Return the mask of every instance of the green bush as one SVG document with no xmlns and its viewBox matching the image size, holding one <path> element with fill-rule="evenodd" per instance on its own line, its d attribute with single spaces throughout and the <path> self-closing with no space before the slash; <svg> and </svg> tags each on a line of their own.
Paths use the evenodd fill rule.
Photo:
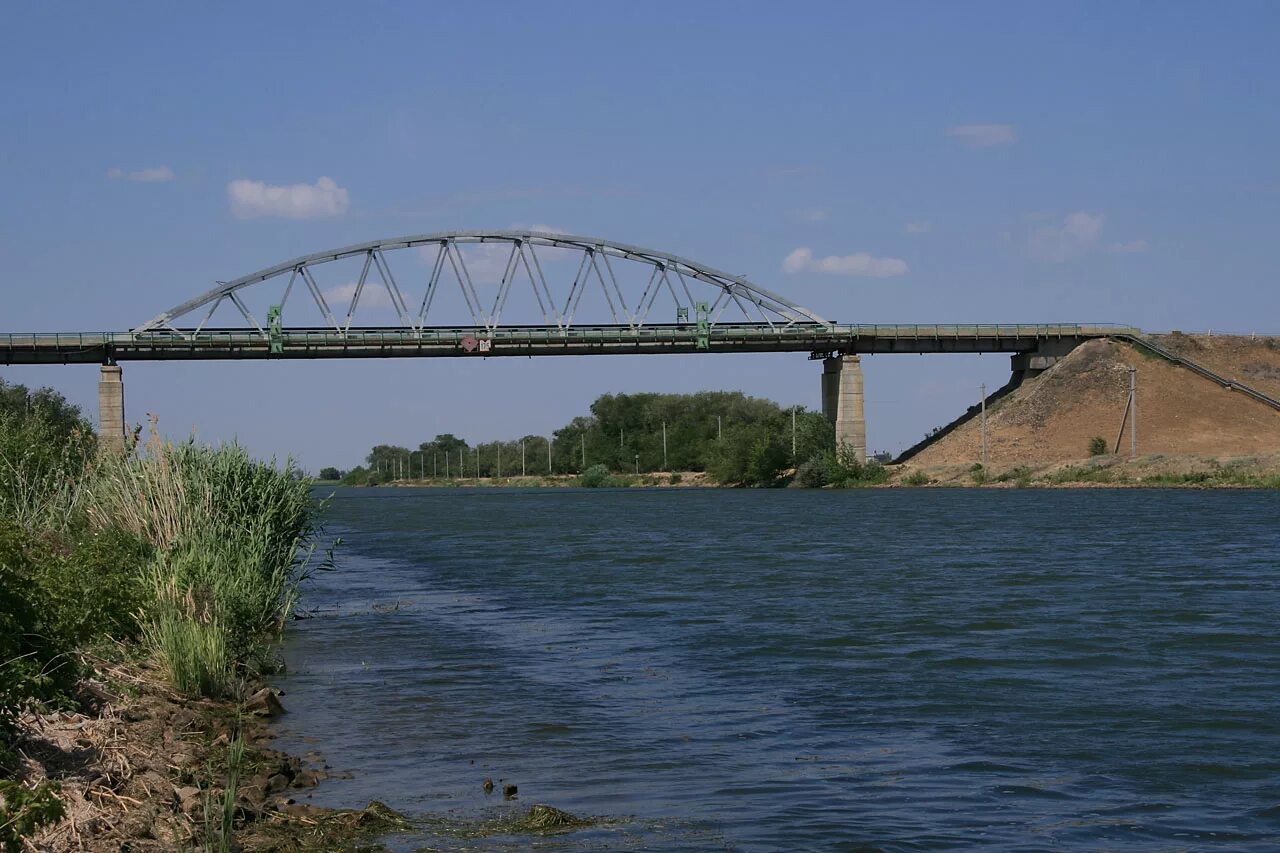
<svg viewBox="0 0 1280 853">
<path fill-rule="evenodd" d="M 1088 455 L 1092 457 L 1108 455 L 1108 445 L 1106 439 L 1101 436 L 1094 436 L 1089 440 L 1088 447 Z"/>
<path fill-rule="evenodd" d="M 713 479 L 722 484 L 757 486 L 772 486 L 778 484 L 783 472 L 790 464 L 789 444 L 784 444 L 779 431 L 764 424 L 739 424 L 725 430 L 724 439 L 711 449 L 707 469 Z"/>
<path fill-rule="evenodd" d="M 829 464 L 827 459 L 823 457 L 817 457 L 806 461 L 797 467 L 792 486 L 804 488 L 820 488 L 828 484 L 828 476 Z"/>
<path fill-rule="evenodd" d="M 0 379 L 0 516 L 32 528 L 43 527 L 66 528 L 78 511 L 84 472 L 96 453 L 96 438 L 89 423 L 82 416 L 79 409 L 71 405 L 59 394 L 47 388 L 32 392 L 20 385 L 11 385 Z"/>
<path fill-rule="evenodd" d="M 37 831 L 40 827 L 56 823 L 65 816 L 65 807 L 57 795 L 59 788 L 56 783 L 45 783 L 32 788 L 27 787 L 16 781 L 0 780 L 0 845 L 7 851 L 19 851 L 25 849 L 22 840 Z"/>
<path fill-rule="evenodd" d="M 30 554 L 41 547 L 32 535 L 12 522 L 0 522 L 0 740 L 11 735 L 16 718 L 32 703 L 51 699 L 70 685 L 74 675 L 74 667 L 66 654 L 68 648 L 58 640 L 48 621 L 48 610 L 37 579 L 38 569 Z"/>
<path fill-rule="evenodd" d="M 578 478 L 578 486 L 586 488 L 608 487 L 614 485 L 614 480 L 606 466 L 602 464 L 596 464 L 587 468 Z"/>
<path fill-rule="evenodd" d="M 1020 481 L 1025 480 L 1029 482 L 1031 478 L 1032 472 L 1028 466 L 1017 466 L 1002 473 L 995 478 L 997 482 Z"/>
<path fill-rule="evenodd" d="M 888 480 L 889 474 L 884 465 L 877 461 L 862 462 L 852 448 L 842 447 L 838 452 L 822 451 L 798 466 L 793 482 L 794 486 L 806 488 L 819 488 L 827 486 L 838 488 L 855 488 L 881 484 Z"/>
<path fill-rule="evenodd" d="M 922 471 L 914 471 L 901 480 L 904 485 L 916 487 L 927 485 L 930 481 L 928 476 Z"/>
<path fill-rule="evenodd" d="M 100 636 L 128 639 L 138 634 L 137 616 L 147 600 L 142 581 L 142 570 L 152 558 L 152 548 L 132 535 L 114 526 L 101 531 L 83 534 L 67 553 L 46 552 L 41 558 L 35 573 L 49 630 L 66 646 L 73 646 Z"/>
</svg>

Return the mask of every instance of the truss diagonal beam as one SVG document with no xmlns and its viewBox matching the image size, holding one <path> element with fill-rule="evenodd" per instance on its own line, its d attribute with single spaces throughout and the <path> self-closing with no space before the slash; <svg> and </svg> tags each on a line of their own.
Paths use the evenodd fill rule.
<svg viewBox="0 0 1280 853">
<path fill-rule="evenodd" d="M 303 256 L 224 283 L 135 327 L 134 333 L 176 328 L 176 321 L 199 309 L 208 311 L 198 328 L 202 328 L 222 302 L 230 301 L 254 330 L 261 332 L 262 327 L 246 306 L 240 291 L 279 276 L 289 275 L 282 306 L 300 276 L 321 314 L 339 333 L 352 329 L 371 268 L 376 270 L 404 329 L 423 330 L 439 290 L 439 281 L 446 265 L 451 269 L 476 327 L 497 330 L 516 278 L 522 271 L 529 281 L 544 322 L 565 330 L 572 326 L 589 278 L 595 277 L 614 321 L 637 329 L 645 324 L 659 292 L 665 290 L 679 308 L 704 300 L 713 304 L 710 321 L 715 324 L 726 305 L 733 303 L 748 317 L 755 311 L 770 326 L 790 327 L 796 324 L 831 325 L 817 314 L 750 281 L 676 255 L 595 238 L 545 232 L 512 230 L 476 232 L 444 232 L 374 241 Z M 419 311 L 414 316 L 385 256 L 391 250 L 431 247 L 437 248 Z M 365 262 L 343 324 L 336 320 L 313 273 L 317 266 L 362 255 Z M 483 302 L 460 246 L 502 242 L 511 246 L 491 307 Z M 538 249 L 576 252 L 582 256 L 567 293 L 552 287 L 538 255 Z M 647 284 L 632 308 L 614 264 L 613 259 L 651 265 Z M 696 299 L 689 282 L 711 286 L 705 300 Z"/>
</svg>

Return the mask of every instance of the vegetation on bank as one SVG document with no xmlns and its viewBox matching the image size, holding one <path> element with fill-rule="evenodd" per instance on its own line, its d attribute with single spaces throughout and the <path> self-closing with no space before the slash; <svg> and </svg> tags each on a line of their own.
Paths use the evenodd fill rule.
<svg viewBox="0 0 1280 853">
<path fill-rule="evenodd" d="M 1052 465 L 1036 468 L 1022 464 L 1005 469 L 989 470 L 978 464 L 971 465 L 962 475 L 954 468 L 913 469 L 900 473 L 892 483 L 905 486 L 979 486 L 1028 488 L 1103 486 L 1157 488 L 1209 488 L 1280 489 L 1280 473 L 1275 467 L 1277 460 L 1255 459 L 1222 460 L 1187 457 L 1168 457 L 1156 454 L 1129 460 L 1109 454 L 1092 456 L 1075 463 Z"/>
<path fill-rule="evenodd" d="M 771 401 L 749 397 L 739 392 L 703 392 L 694 394 L 624 394 L 600 396 L 591 406 L 589 415 L 577 417 L 548 437 L 530 435 L 517 439 L 474 444 L 447 432 L 414 448 L 384 444 L 373 447 L 364 464 L 346 473 L 332 467 L 321 470 L 321 479 L 339 479 L 348 485 L 376 485 L 393 481 L 493 478 L 517 476 L 577 476 L 581 485 L 625 485 L 644 482 L 647 474 L 676 471 L 705 472 L 716 484 L 767 487 L 792 484 L 807 487 L 868 485 L 888 479 L 881 464 L 862 464 L 848 453 L 836 453 L 832 426 L 822 414 L 798 408 L 784 408 Z"/>
<path fill-rule="evenodd" d="M 316 529 L 318 509 L 307 482 L 290 462 L 279 467 L 255 461 L 238 445 L 215 447 L 162 441 L 156 433 L 126 454 L 99 453 L 92 428 L 77 409 L 52 390 L 35 391 L 0 381 L 0 778 L 0 845 L 12 842 L 4 833 L 58 819 L 60 812 L 48 802 L 52 787 L 21 788 L 13 777 L 21 769 L 11 746 L 24 710 L 74 705 L 73 686 L 89 671 L 80 650 L 113 640 L 159 661 L 173 689 L 191 696 L 232 698 L 273 665 L 271 645 L 293 605 Z"/>
</svg>

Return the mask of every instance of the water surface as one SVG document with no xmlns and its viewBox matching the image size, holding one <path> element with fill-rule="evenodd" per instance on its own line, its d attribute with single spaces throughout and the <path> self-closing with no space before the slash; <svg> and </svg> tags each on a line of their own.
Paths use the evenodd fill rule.
<svg viewBox="0 0 1280 853">
<path fill-rule="evenodd" d="M 339 571 L 322 575 L 304 594 L 303 606 L 317 615 L 290 628 L 281 748 L 320 751 L 351 779 L 326 781 L 313 795 L 320 804 L 355 807 L 377 798 L 421 821 L 421 831 L 391 840 L 394 849 L 928 850 L 982 846 L 998 850 L 1271 850 L 1280 840 L 1280 493 L 1122 490 L 936 490 L 812 491 L 339 489 L 330 511 L 331 532 L 343 536 Z M 597 827 L 552 837 L 464 838 L 452 831 L 536 802 L 603 819 Z M 518 802 L 482 793 L 484 777 L 518 783 Z"/>
</svg>

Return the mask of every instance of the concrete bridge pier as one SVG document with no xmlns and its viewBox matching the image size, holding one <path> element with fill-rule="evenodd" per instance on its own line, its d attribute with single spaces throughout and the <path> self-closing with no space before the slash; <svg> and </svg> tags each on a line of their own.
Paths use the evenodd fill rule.
<svg viewBox="0 0 1280 853">
<path fill-rule="evenodd" d="M 859 355 L 838 355 L 823 359 L 822 392 L 823 413 L 835 427 L 835 440 L 837 449 L 843 448 L 861 463 L 865 463 L 867 450 L 864 411 L 864 384 Z"/>
<path fill-rule="evenodd" d="M 1011 368 L 1013 384 L 1018 384 L 1027 379 L 1033 378 L 1053 366 L 1082 342 L 1078 338 L 1042 340 L 1035 351 L 1014 354 L 1011 358 Z"/>
<path fill-rule="evenodd" d="M 121 453 L 125 452 L 126 440 L 122 370 L 118 365 L 103 365 L 101 368 L 99 386 L 99 447 L 101 452 Z"/>
</svg>

